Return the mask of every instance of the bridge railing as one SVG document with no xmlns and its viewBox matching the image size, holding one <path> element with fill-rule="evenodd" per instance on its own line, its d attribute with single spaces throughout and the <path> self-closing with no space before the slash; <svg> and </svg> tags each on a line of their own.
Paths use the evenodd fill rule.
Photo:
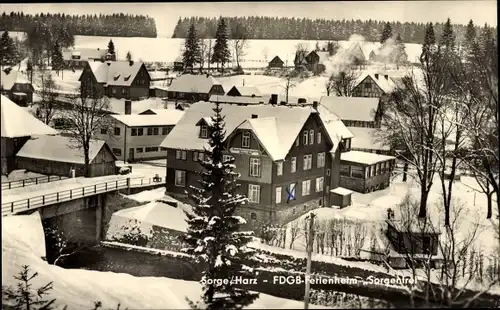
<svg viewBox="0 0 500 310">
<path fill-rule="evenodd" d="M 42 177 L 29 178 L 25 179 L 6 182 L 2 182 L 2 187 L 1 188 L 2 190 L 6 190 L 18 188 L 33 185 L 52 182 L 67 179 L 67 177 L 57 176 L 40 176 Z"/>
<path fill-rule="evenodd" d="M 68 201 L 93 195 L 122 189 L 133 188 L 164 183 L 166 178 L 159 178 L 153 177 L 149 178 L 139 177 L 130 178 L 105 182 L 56 192 L 10 202 L 2 203 L 2 215 L 11 213 L 13 214 L 41 207 L 46 205 Z"/>
</svg>

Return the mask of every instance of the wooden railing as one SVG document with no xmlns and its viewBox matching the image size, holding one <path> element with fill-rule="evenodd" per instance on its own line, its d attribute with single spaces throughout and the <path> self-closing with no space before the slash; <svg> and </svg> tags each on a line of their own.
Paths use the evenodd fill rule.
<svg viewBox="0 0 500 310">
<path fill-rule="evenodd" d="M 130 178 L 106 182 L 85 186 L 75 188 L 37 196 L 25 199 L 22 199 L 10 202 L 2 203 L 2 216 L 10 214 L 14 214 L 41 207 L 57 203 L 69 201 L 80 198 L 91 196 L 98 194 L 122 189 L 133 188 L 157 184 L 161 184 L 165 182 L 166 178 L 160 178 L 158 179 L 154 177 L 149 178 L 139 177 Z"/>
<path fill-rule="evenodd" d="M 33 185 L 52 182 L 67 179 L 67 177 L 57 176 L 43 176 L 39 177 L 25 179 L 6 182 L 2 182 L 2 190 L 6 190 L 18 188 Z"/>
</svg>

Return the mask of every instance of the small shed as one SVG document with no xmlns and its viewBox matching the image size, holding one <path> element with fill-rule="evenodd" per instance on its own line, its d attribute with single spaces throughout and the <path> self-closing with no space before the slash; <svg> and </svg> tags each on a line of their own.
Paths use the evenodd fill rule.
<svg viewBox="0 0 500 310">
<path fill-rule="evenodd" d="M 284 63 L 279 56 L 275 56 L 269 63 L 269 68 L 283 68 Z"/>
<path fill-rule="evenodd" d="M 182 72 L 184 69 L 184 62 L 182 57 L 180 56 L 174 60 L 174 71 L 177 71 Z"/>
<path fill-rule="evenodd" d="M 74 168 L 76 177 L 84 176 L 85 167 L 83 151 L 72 138 L 60 135 L 40 136 L 28 140 L 16 155 L 16 168 L 48 175 L 69 176 Z M 90 177 L 113 175 L 116 173 L 115 156 L 107 144 L 102 140 L 91 140 L 89 153 L 90 167 Z"/>
<path fill-rule="evenodd" d="M 330 190 L 330 200 L 332 205 L 341 207 L 341 208 L 352 205 L 352 199 L 351 197 L 353 192 L 351 190 L 340 187 L 337 187 L 337 188 Z"/>
</svg>

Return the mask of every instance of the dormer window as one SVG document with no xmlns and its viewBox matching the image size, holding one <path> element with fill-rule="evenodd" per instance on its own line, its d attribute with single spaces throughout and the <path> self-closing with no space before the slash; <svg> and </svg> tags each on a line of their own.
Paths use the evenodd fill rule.
<svg viewBox="0 0 500 310">
<path fill-rule="evenodd" d="M 204 124 L 203 123 L 200 127 L 200 137 L 203 138 L 208 138 L 208 126 Z"/>
<path fill-rule="evenodd" d="M 116 81 L 116 79 L 117 81 L 120 76 L 120 74 L 115 74 L 114 77 L 115 82 Z"/>
<path fill-rule="evenodd" d="M 130 74 L 124 77 L 125 82 L 126 81 L 128 81 L 130 79 L 131 75 Z"/>
<path fill-rule="evenodd" d="M 242 148 L 250 148 L 250 132 L 243 132 L 242 137 Z"/>
</svg>

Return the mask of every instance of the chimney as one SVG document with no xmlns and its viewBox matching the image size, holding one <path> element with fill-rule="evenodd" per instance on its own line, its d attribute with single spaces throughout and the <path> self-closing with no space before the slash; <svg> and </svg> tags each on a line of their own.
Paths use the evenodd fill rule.
<svg viewBox="0 0 500 310">
<path fill-rule="evenodd" d="M 270 101 L 271 105 L 277 105 L 278 103 L 278 95 L 276 94 L 272 94 L 271 97 Z"/>
<path fill-rule="evenodd" d="M 318 107 L 318 101 L 313 101 L 313 107 L 316 111 Z"/>
<path fill-rule="evenodd" d="M 304 104 L 308 101 L 304 98 L 299 98 L 298 100 L 298 104 Z"/>
<path fill-rule="evenodd" d="M 112 62 L 108 61 L 106 63 L 109 67 L 111 63 Z"/>
<path fill-rule="evenodd" d="M 377 80 L 379 78 L 379 74 L 377 73 L 374 75 Z"/>
<path fill-rule="evenodd" d="M 256 114 L 252 114 L 251 117 L 253 119 L 257 119 L 258 117 L 258 115 Z"/>
<path fill-rule="evenodd" d="M 388 75 L 386 74 L 385 73 L 384 77 L 387 81 L 388 79 Z"/>
<path fill-rule="evenodd" d="M 210 76 L 208 72 L 206 75 L 206 78 L 210 78 L 208 77 Z"/>
<path fill-rule="evenodd" d="M 133 66 L 134 62 L 135 61 L 130 60 L 132 61 L 129 61 L 129 65 L 132 66 Z"/>
<path fill-rule="evenodd" d="M 129 100 L 125 100 L 125 115 L 130 115 L 131 113 L 131 101 Z"/>
<path fill-rule="evenodd" d="M 97 48 L 98 51 L 100 51 L 100 48 Z"/>
</svg>

